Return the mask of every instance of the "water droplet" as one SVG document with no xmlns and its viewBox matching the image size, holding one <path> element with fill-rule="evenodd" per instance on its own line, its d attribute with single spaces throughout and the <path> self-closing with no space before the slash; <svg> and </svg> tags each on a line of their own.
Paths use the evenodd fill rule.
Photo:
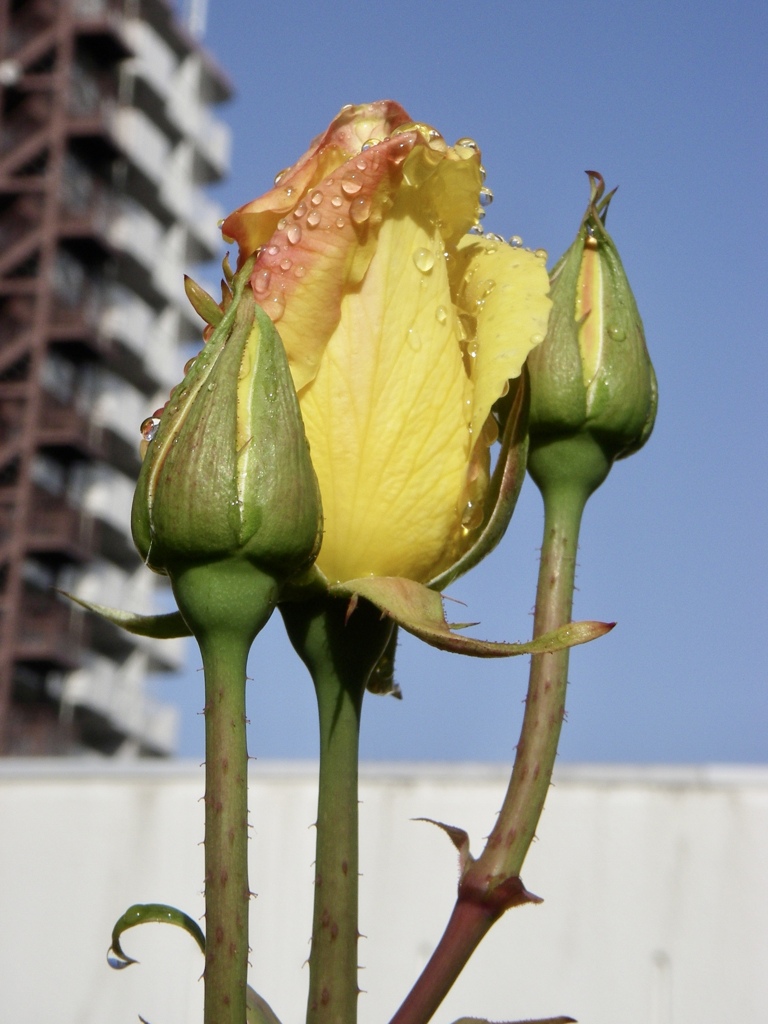
<svg viewBox="0 0 768 1024">
<path fill-rule="evenodd" d="M 495 289 L 496 283 L 494 279 L 487 279 L 478 283 L 478 304 L 483 302 L 491 293 Z"/>
<path fill-rule="evenodd" d="M 432 270 L 435 262 L 435 258 L 433 252 L 426 248 L 418 248 L 413 254 L 413 261 L 418 270 L 423 273 L 427 273 Z"/>
<path fill-rule="evenodd" d="M 323 194 L 320 190 L 316 190 L 311 194 L 310 201 L 313 206 L 317 206 L 321 204 L 323 200 Z"/>
<path fill-rule="evenodd" d="M 407 141 L 404 140 L 398 143 L 391 153 L 390 158 L 390 162 L 395 166 L 399 166 L 406 158 L 412 147 Z"/>
<path fill-rule="evenodd" d="M 292 265 L 292 261 L 287 257 L 280 261 L 280 266 L 283 271 L 288 271 Z"/>
<path fill-rule="evenodd" d="M 271 245 L 266 250 L 268 255 L 274 256 L 278 254 L 280 250 L 278 245 Z"/>
<path fill-rule="evenodd" d="M 480 223 L 476 223 L 469 228 L 469 234 L 479 235 L 483 235 L 484 233 L 483 229 Z"/>
<path fill-rule="evenodd" d="M 188 374 L 195 362 L 197 357 L 191 357 L 184 365 L 183 370 L 183 374 L 186 378 L 187 373 Z"/>
<path fill-rule="evenodd" d="M 493 243 L 501 244 L 505 244 L 503 237 L 496 233 L 488 232 L 485 236 L 487 240 Z M 497 251 L 495 247 L 491 246 L 485 251 L 492 253 Z"/>
<path fill-rule="evenodd" d="M 147 418 L 141 423 L 140 430 L 141 435 L 144 441 L 151 442 L 156 435 L 161 420 L 157 416 L 152 416 Z"/>
<path fill-rule="evenodd" d="M 346 175 L 341 182 L 341 190 L 350 196 L 355 195 L 362 189 L 362 185 L 357 174 L 351 173 Z"/>
<path fill-rule="evenodd" d="M 297 206 L 293 212 L 294 218 L 299 219 L 305 215 L 307 208 L 306 203 L 302 200 Z"/>
<path fill-rule="evenodd" d="M 409 328 L 407 335 L 407 342 L 413 351 L 420 351 L 422 342 L 420 336 L 413 328 Z"/>
<path fill-rule="evenodd" d="M 211 392 L 215 389 L 215 384 L 216 383 L 212 382 L 207 385 L 207 391 Z"/>
<path fill-rule="evenodd" d="M 350 217 L 353 222 L 357 224 L 365 223 L 369 219 L 371 210 L 370 202 L 367 198 L 361 197 L 353 201 L 350 205 Z"/>
<path fill-rule="evenodd" d="M 368 140 L 362 145 L 361 149 L 363 152 L 368 150 L 378 145 L 381 140 L 374 138 Z"/>
<path fill-rule="evenodd" d="M 253 288 L 254 292 L 257 296 L 266 294 L 269 290 L 271 278 L 271 273 L 269 269 L 265 268 L 256 272 L 253 278 Z"/>
<path fill-rule="evenodd" d="M 478 169 L 480 176 L 481 183 L 485 182 L 487 177 L 487 173 L 486 168 L 481 163 Z"/>
<path fill-rule="evenodd" d="M 286 228 L 287 224 L 287 218 L 283 217 L 277 223 L 277 229 L 282 231 Z"/>
<path fill-rule="evenodd" d="M 121 970 L 132 965 L 132 964 L 137 962 L 130 958 L 126 958 L 115 956 L 110 948 L 107 954 L 107 960 L 108 964 L 112 969 Z"/>
<path fill-rule="evenodd" d="M 448 317 L 448 313 L 444 305 L 439 305 L 436 310 L 436 318 L 438 322 L 442 324 L 446 323 Z"/>
<path fill-rule="evenodd" d="M 469 150 L 479 152 L 479 147 L 476 141 L 469 137 L 463 137 L 456 141 L 455 146 L 457 147 L 469 149 Z"/>
<path fill-rule="evenodd" d="M 502 398 L 506 396 L 509 392 L 510 388 L 510 383 L 508 379 L 504 383 L 499 397 Z"/>
<path fill-rule="evenodd" d="M 479 201 L 481 205 L 485 207 L 490 206 L 493 201 L 494 196 L 493 191 L 484 185 L 480 190 L 479 195 Z"/>
<path fill-rule="evenodd" d="M 322 216 L 319 210 L 315 209 L 308 214 L 307 219 L 307 226 L 311 228 L 317 227 L 321 223 Z"/>
<path fill-rule="evenodd" d="M 615 341 L 623 341 L 626 337 L 626 331 L 622 325 L 617 324 L 609 325 L 608 331 L 611 338 Z"/>
<path fill-rule="evenodd" d="M 289 243 L 295 245 L 301 240 L 302 234 L 301 227 L 297 224 L 293 224 L 288 229 L 286 233 Z"/>
<path fill-rule="evenodd" d="M 295 267 L 294 274 L 296 278 L 303 278 L 306 273 L 306 269 L 303 265 L 299 265 Z"/>
<path fill-rule="evenodd" d="M 277 322 L 283 315 L 285 308 L 285 301 L 284 297 L 280 292 L 271 297 L 268 301 L 263 304 L 264 310 L 273 322 Z"/>
<path fill-rule="evenodd" d="M 360 171 L 365 171 L 368 165 L 365 159 L 359 158 L 355 164 L 356 168 Z"/>
<path fill-rule="evenodd" d="M 523 240 L 521 236 L 517 235 L 512 235 L 509 240 L 509 245 L 515 248 L 520 248 L 523 244 Z"/>
<path fill-rule="evenodd" d="M 345 227 L 346 222 L 344 218 L 340 216 L 336 218 L 335 224 L 337 228 L 341 229 Z"/>
<path fill-rule="evenodd" d="M 283 179 L 290 169 L 290 167 L 286 167 L 280 171 L 275 175 L 274 182 L 275 186 L 279 185 L 280 181 Z"/>
<path fill-rule="evenodd" d="M 338 195 L 334 195 L 331 199 L 331 202 L 334 207 L 339 208 L 343 203 L 342 197 Z"/>
<path fill-rule="evenodd" d="M 534 255 L 536 258 L 546 262 L 548 258 L 548 251 L 542 248 L 534 250 Z"/>
<path fill-rule="evenodd" d="M 483 512 L 482 505 L 477 502 L 467 501 L 462 512 L 461 519 L 461 524 L 464 530 L 468 532 L 478 528 L 482 524 L 483 518 Z"/>
<path fill-rule="evenodd" d="M 540 333 L 536 333 L 531 336 L 530 341 L 531 345 L 536 346 L 542 343 L 544 339 L 544 335 Z"/>
</svg>

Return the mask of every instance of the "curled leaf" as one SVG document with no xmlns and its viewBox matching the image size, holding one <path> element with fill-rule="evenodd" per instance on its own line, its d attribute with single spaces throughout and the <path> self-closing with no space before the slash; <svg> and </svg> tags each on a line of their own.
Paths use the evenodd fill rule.
<svg viewBox="0 0 768 1024">
<path fill-rule="evenodd" d="M 329 588 L 333 595 L 353 599 L 363 597 L 413 635 L 442 650 L 478 657 L 491 658 L 531 654 L 551 653 L 585 643 L 611 630 L 614 624 L 590 621 L 570 623 L 524 643 L 510 643 L 485 641 L 456 634 L 446 620 L 441 595 L 421 584 L 409 579 L 393 577 L 368 577 L 335 584 Z"/>
<path fill-rule="evenodd" d="M 157 639 L 167 639 L 192 636 L 192 632 L 187 625 L 180 612 L 151 615 L 144 615 L 124 611 L 88 601 L 62 590 L 63 595 L 87 610 L 105 619 L 114 625 L 136 635 L 151 637 Z"/>
<path fill-rule="evenodd" d="M 198 924 L 188 915 L 177 909 L 166 905 L 154 904 L 137 904 L 130 907 L 119 919 L 113 928 L 111 945 L 107 954 L 108 964 L 115 969 L 122 969 L 138 961 L 126 955 L 121 946 L 120 939 L 125 930 L 143 923 L 167 923 L 175 925 L 186 931 L 194 938 L 202 952 L 205 953 L 205 938 Z"/>
</svg>

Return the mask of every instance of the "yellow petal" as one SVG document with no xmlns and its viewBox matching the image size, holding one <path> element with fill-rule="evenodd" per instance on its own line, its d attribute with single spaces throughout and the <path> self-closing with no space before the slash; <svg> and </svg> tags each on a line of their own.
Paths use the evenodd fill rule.
<svg viewBox="0 0 768 1024">
<path fill-rule="evenodd" d="M 397 575 L 425 581 L 452 561 L 451 549 L 460 533 L 460 507 L 469 457 L 468 405 L 469 385 L 462 361 L 441 238 L 434 228 L 407 215 L 408 194 L 404 191 L 381 226 L 376 251 L 359 289 L 346 293 L 341 304 L 341 319 L 327 346 L 315 379 L 300 395 L 302 413 L 321 490 L 326 527 L 318 566 L 332 582 L 374 574 Z"/>
<path fill-rule="evenodd" d="M 469 236 L 461 243 L 451 270 L 452 279 L 457 283 L 459 310 L 469 331 L 475 330 L 475 335 L 467 338 L 471 379 L 473 386 L 471 425 L 472 438 L 479 439 L 492 406 L 503 393 L 507 381 L 518 376 L 531 349 L 542 342 L 546 333 L 551 302 L 548 296 L 549 283 L 544 260 L 527 250 L 481 236 Z"/>
</svg>

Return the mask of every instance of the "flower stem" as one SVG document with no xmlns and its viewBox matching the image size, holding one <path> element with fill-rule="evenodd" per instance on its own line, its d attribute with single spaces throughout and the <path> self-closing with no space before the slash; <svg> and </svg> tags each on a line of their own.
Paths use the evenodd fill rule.
<svg viewBox="0 0 768 1024">
<path fill-rule="evenodd" d="M 347 620 L 347 603 L 332 598 L 314 602 L 281 606 L 291 641 L 310 671 L 316 689 L 320 735 L 320 765 L 315 872 L 315 891 L 307 1024 L 354 1024 L 357 1018 L 358 866 L 358 754 L 360 715 L 367 679 L 386 645 L 392 627 L 369 603 L 362 601 Z"/>
<path fill-rule="evenodd" d="M 501 811 L 480 858 L 467 864 L 459 885 L 458 898 L 449 922 L 428 964 L 390 1024 L 427 1024 L 487 931 L 506 909 L 535 899 L 524 888 L 518 877 L 539 821 L 552 776 L 565 707 L 569 653 L 568 649 L 559 652 L 532 656 L 525 713 L 508 790 Z M 589 496 L 606 477 L 611 464 L 599 446 L 589 438 L 571 437 L 534 448 L 529 455 L 529 469 L 543 496 L 545 517 L 534 620 L 534 637 L 566 624 L 571 616 L 578 539 L 582 515 Z"/>
<path fill-rule="evenodd" d="M 244 561 L 235 560 L 189 566 L 171 579 L 179 607 L 200 646 L 205 676 L 206 778 L 205 803 L 205 891 L 206 947 L 204 1024 L 245 1024 L 248 957 L 248 919 L 250 895 L 247 860 L 248 836 L 246 720 L 245 696 L 247 657 L 254 638 L 268 619 L 275 604 L 277 587 L 273 578 Z"/>
</svg>

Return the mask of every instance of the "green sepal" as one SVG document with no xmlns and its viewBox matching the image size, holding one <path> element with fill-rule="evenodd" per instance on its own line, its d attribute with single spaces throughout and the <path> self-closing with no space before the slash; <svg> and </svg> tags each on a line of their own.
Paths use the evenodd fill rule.
<svg viewBox="0 0 768 1024">
<path fill-rule="evenodd" d="M 528 446 L 528 415 L 530 396 L 528 376 L 525 370 L 520 377 L 510 382 L 510 394 L 498 404 L 502 420 L 501 448 L 484 502 L 484 520 L 471 547 L 451 566 L 430 582 L 429 586 L 436 590 L 442 590 L 481 561 L 502 539 L 511 519 L 525 477 Z"/>
<path fill-rule="evenodd" d="M 110 948 L 107 955 L 109 964 L 116 969 L 121 969 L 138 962 L 124 953 L 120 941 L 122 934 L 128 929 L 144 923 L 165 923 L 174 925 L 183 929 L 194 938 L 203 954 L 205 953 L 205 938 L 199 925 L 188 915 L 178 909 L 162 904 L 153 903 L 151 904 L 137 904 L 130 907 L 119 919 L 113 928 Z"/>
<path fill-rule="evenodd" d="M 442 650 L 478 657 L 491 658 L 533 654 L 551 653 L 591 641 L 611 630 L 614 624 L 591 621 L 572 622 L 524 643 L 508 643 L 478 640 L 455 633 L 445 618 L 441 595 L 424 585 L 408 579 L 392 577 L 369 577 L 331 585 L 329 589 L 332 596 L 350 598 L 350 615 L 358 598 L 364 598 L 406 630 L 429 644 Z"/>
<path fill-rule="evenodd" d="M 153 615 L 143 615 L 109 607 L 82 599 L 66 591 L 60 590 L 61 594 L 87 610 L 105 619 L 114 625 L 132 634 L 159 639 L 169 639 L 193 636 L 191 631 L 180 612 L 176 612 Z"/>
<path fill-rule="evenodd" d="M 199 316 L 209 325 L 218 326 L 223 318 L 224 313 L 219 305 L 203 288 L 186 274 L 184 280 L 185 292 L 190 303 Z"/>
</svg>

